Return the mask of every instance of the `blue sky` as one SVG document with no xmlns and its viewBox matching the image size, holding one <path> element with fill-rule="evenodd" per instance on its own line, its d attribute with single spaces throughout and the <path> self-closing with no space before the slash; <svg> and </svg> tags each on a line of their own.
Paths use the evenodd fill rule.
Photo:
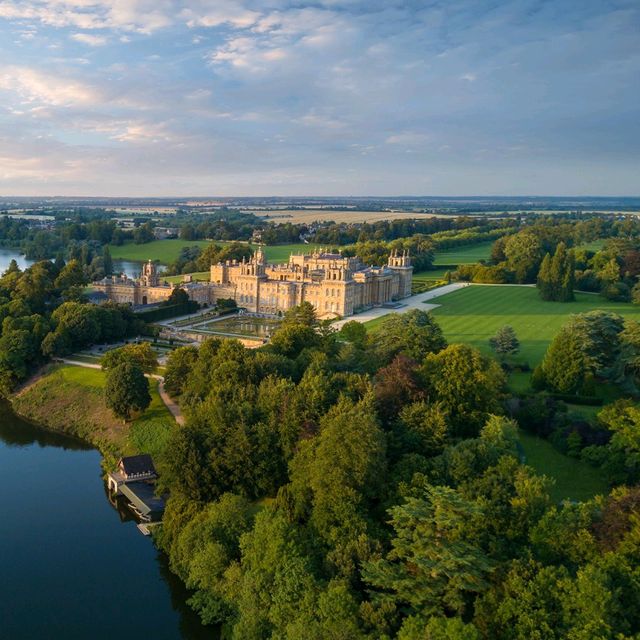
<svg viewBox="0 0 640 640">
<path fill-rule="evenodd" d="M 640 2 L 636 0 L 448 0 L 444 1 L 328 0 L 289 2 L 285 0 L 0 0 L 0 195 L 489 195 L 640 195 Z"/>
</svg>

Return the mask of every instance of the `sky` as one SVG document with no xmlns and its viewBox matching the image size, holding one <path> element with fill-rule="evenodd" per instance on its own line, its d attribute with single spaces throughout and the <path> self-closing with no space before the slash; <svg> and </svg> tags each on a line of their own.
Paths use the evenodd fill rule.
<svg viewBox="0 0 640 640">
<path fill-rule="evenodd" d="M 636 0 L 298 0 L 0 0 L 0 195 L 136 196 L 399 195 L 640 195 L 640 2 Z"/>
</svg>

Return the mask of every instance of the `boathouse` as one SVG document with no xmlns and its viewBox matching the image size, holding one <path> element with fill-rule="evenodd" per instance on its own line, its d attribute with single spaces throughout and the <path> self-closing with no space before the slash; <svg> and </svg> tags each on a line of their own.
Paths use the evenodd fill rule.
<svg viewBox="0 0 640 640">
<path fill-rule="evenodd" d="M 122 495 L 128 500 L 130 509 L 142 520 L 147 522 L 156 519 L 161 516 L 164 510 L 164 499 L 155 495 L 155 481 L 158 476 L 151 456 L 147 454 L 124 457 L 118 461 L 117 470 L 108 474 L 107 481 L 109 491 L 115 495 Z"/>
</svg>

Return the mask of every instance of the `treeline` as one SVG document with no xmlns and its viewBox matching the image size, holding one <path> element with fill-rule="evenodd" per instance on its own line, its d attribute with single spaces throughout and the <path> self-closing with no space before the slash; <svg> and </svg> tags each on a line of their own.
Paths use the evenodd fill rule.
<svg viewBox="0 0 640 640">
<path fill-rule="evenodd" d="M 212 214 L 188 214 L 182 211 L 175 218 L 171 218 L 166 221 L 166 226 L 178 226 L 180 230 L 180 238 L 184 240 L 214 240 L 224 241 L 241 240 L 246 241 L 250 240 L 255 229 L 262 227 L 266 223 L 261 218 L 249 213 L 243 213 L 229 209 L 222 209 Z M 299 234 L 292 239 L 286 238 L 273 243 L 297 241 Z"/>
<path fill-rule="evenodd" d="M 536 392 L 520 398 L 511 407 L 521 426 L 539 436 L 547 439 L 562 453 L 581 459 L 601 469 L 613 486 L 622 484 L 635 485 L 640 482 L 640 412 L 635 403 L 640 392 L 640 322 L 624 319 L 617 314 L 603 311 L 592 311 L 574 316 L 561 329 L 549 346 L 541 364 L 532 373 L 532 386 Z M 601 410 L 595 419 L 587 420 L 581 415 L 567 409 L 566 403 L 581 404 L 597 406 L 602 404 L 602 395 L 621 398 Z"/>
<path fill-rule="evenodd" d="M 164 274 L 167 275 L 176 275 L 208 271 L 211 265 L 228 260 L 236 260 L 249 259 L 253 252 L 250 246 L 245 243 L 234 242 L 224 245 L 220 245 L 213 243 L 204 248 L 199 247 L 198 245 L 188 246 L 181 249 L 179 256 L 174 262 L 170 264 Z"/>
<path fill-rule="evenodd" d="M 128 305 L 109 303 L 102 305 L 87 304 L 83 300 L 82 290 L 86 281 L 82 268 L 75 260 L 63 266 L 49 261 L 40 261 L 22 272 L 14 261 L 0 279 L 0 395 L 8 394 L 51 356 L 61 356 L 98 342 L 111 342 L 140 332 L 144 325 L 133 313 Z"/>
<path fill-rule="evenodd" d="M 306 304 L 290 311 L 268 345 L 250 351 L 234 340 L 207 339 L 198 351 L 190 346 L 173 351 L 167 365 L 165 387 L 178 398 L 188 420 L 186 426 L 175 431 L 162 464 L 164 488 L 171 492 L 158 542 L 170 558 L 170 566 L 193 592 L 190 603 L 206 623 L 222 623 L 226 637 L 241 639 L 282 638 L 416 639 L 421 638 L 522 639 L 544 630 L 545 638 L 615 637 L 629 640 L 640 631 L 640 613 L 629 604 L 640 597 L 637 579 L 638 525 L 629 507 L 640 500 L 638 489 L 620 489 L 608 498 L 577 504 L 554 505 L 549 496 L 549 481 L 520 462 L 515 422 L 505 416 L 505 376 L 497 363 L 465 345 L 447 345 L 440 328 L 429 314 L 417 310 L 389 316 L 373 334 L 356 322 L 347 323 L 339 333 L 316 321 L 312 306 Z"/>
<path fill-rule="evenodd" d="M 640 223 L 637 218 L 595 217 L 568 223 L 563 219 L 545 218 L 524 227 L 516 233 L 498 238 L 493 244 L 490 259 L 476 264 L 460 265 L 453 275 L 460 280 L 478 283 L 518 284 L 537 283 L 543 299 L 564 301 L 573 299 L 573 290 L 600 292 L 610 300 L 630 301 L 640 273 Z M 578 246 L 596 240 L 604 240 L 604 248 L 594 251 Z"/>
</svg>

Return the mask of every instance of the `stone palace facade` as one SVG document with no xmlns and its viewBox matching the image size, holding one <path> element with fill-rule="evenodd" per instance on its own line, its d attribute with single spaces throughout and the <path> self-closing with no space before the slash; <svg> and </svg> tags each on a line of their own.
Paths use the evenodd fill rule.
<svg viewBox="0 0 640 640">
<path fill-rule="evenodd" d="M 188 275 L 183 282 L 175 286 L 183 288 L 192 299 L 202 304 L 213 304 L 217 299 L 226 298 L 234 299 L 238 306 L 254 313 L 278 315 L 305 301 L 312 304 L 320 318 L 345 317 L 364 309 L 389 303 L 411 295 L 412 269 L 409 253 L 392 252 L 387 265 L 380 267 L 366 266 L 357 258 L 319 251 L 308 254 L 291 255 L 287 264 L 267 265 L 262 249 L 258 249 L 249 261 L 229 261 L 210 266 L 210 282 L 193 282 Z M 93 284 L 96 291 L 103 292 L 112 301 L 141 305 L 162 302 L 169 297 L 174 286 L 162 281 L 153 263 L 149 262 L 143 266 L 142 276 L 134 281 L 123 275 L 106 278 Z"/>
</svg>

